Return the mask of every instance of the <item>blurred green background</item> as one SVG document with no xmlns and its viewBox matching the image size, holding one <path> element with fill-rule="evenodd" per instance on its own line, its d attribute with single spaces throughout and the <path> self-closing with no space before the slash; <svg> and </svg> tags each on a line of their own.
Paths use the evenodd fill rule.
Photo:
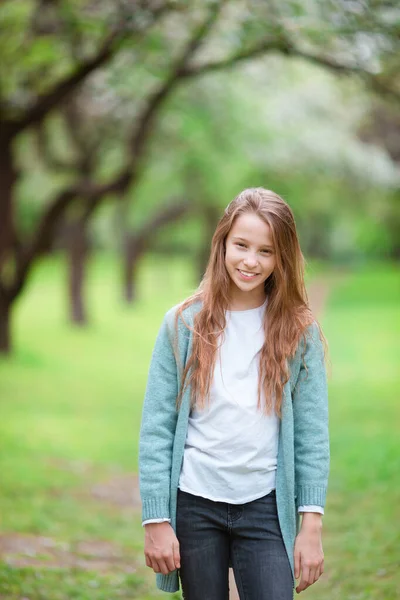
<svg viewBox="0 0 400 600">
<path fill-rule="evenodd" d="M 117 2 L 5 0 L 0 6 L 0 435 L 0 599 L 103 600 L 114 598 L 148 600 L 158 597 L 152 572 L 144 567 L 137 475 L 138 434 L 146 377 L 154 340 L 165 311 L 196 290 L 207 261 L 212 233 L 225 206 L 245 187 L 262 186 L 277 192 L 292 206 L 306 263 L 310 300 L 330 345 L 329 387 L 331 446 L 331 471 L 324 527 L 325 574 L 305 594 L 317 599 L 396 600 L 400 583 L 399 391 L 400 287 L 400 94 L 399 9 L 390 3 L 265 1 Z"/>
</svg>

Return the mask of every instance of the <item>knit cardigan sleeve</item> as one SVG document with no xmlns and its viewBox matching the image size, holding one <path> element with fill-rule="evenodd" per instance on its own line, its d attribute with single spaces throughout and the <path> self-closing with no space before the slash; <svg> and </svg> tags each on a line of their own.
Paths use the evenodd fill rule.
<svg viewBox="0 0 400 600">
<path fill-rule="evenodd" d="M 151 359 L 143 407 L 139 446 L 139 471 L 140 491 L 142 503 L 142 519 L 170 518 L 170 485 L 173 445 L 177 419 L 176 400 L 178 392 L 177 366 L 168 329 L 168 312 L 163 321 L 156 340 Z"/>
<path fill-rule="evenodd" d="M 304 356 L 305 366 L 302 360 L 299 374 L 293 394 L 295 476 L 295 485 L 296 505 L 317 505 L 324 508 L 325 504 L 328 481 L 330 456 L 328 418 L 328 403 L 327 380 L 323 348 L 317 323 L 314 321 L 307 329 L 305 341 L 306 346 Z"/>
</svg>

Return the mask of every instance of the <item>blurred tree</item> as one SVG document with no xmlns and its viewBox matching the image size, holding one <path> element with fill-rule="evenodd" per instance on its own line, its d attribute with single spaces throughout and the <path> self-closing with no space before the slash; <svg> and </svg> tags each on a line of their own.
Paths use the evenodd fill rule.
<svg viewBox="0 0 400 600">
<path fill-rule="evenodd" d="M 94 169 L 97 157 L 97 148 L 100 142 L 101 132 L 100 128 L 90 136 L 85 135 L 84 113 L 80 109 L 75 96 L 60 104 L 60 113 L 63 118 L 73 156 L 66 158 L 58 156 L 49 139 L 47 128 L 41 123 L 34 129 L 36 145 L 39 154 L 47 169 L 68 174 L 75 174 L 90 182 L 95 175 Z M 87 224 L 90 218 L 92 210 L 78 205 L 64 215 L 63 219 L 58 224 L 58 228 L 61 232 L 61 238 L 68 255 L 68 290 L 70 317 L 72 322 L 79 325 L 86 324 L 88 318 L 83 296 L 83 287 L 85 279 L 85 272 L 86 260 L 89 250 L 89 242 L 87 230 Z"/>
<path fill-rule="evenodd" d="M 359 130 L 359 135 L 360 139 L 367 143 L 382 146 L 387 152 L 393 162 L 400 168 L 400 106 L 396 104 L 375 100 L 372 104 L 371 109 L 366 119 Z M 381 214 L 381 218 L 390 237 L 389 243 L 390 255 L 393 259 L 400 260 L 400 181 L 393 191 L 391 198 L 390 209 L 385 211 Z"/>
<path fill-rule="evenodd" d="M 2 24 L 0 40 L 1 61 L 0 116 L 0 183 L 2 190 L 0 206 L 0 351 L 7 352 L 10 347 L 9 323 L 11 306 L 22 290 L 33 262 L 48 246 L 55 226 L 60 216 L 82 190 L 73 185 L 64 189 L 47 208 L 40 219 L 31 239 L 26 243 L 22 243 L 15 220 L 15 188 L 19 174 L 13 147 L 17 138 L 29 128 L 38 127 L 44 119 L 80 86 L 94 71 L 108 62 L 128 38 L 137 40 L 149 30 L 156 20 L 172 8 L 170 3 L 138 2 L 132 10 L 125 2 L 117 2 L 114 10 L 110 10 L 105 3 L 99 3 L 95 8 L 91 2 L 84 2 L 79 5 L 61 0 L 57 2 L 4 2 L 0 8 L 0 20 Z M 86 174 L 81 187 L 87 187 Z"/>
<path fill-rule="evenodd" d="M 124 246 L 124 294 L 125 300 L 129 303 L 133 302 L 136 298 L 136 291 L 135 278 L 137 266 L 140 259 L 147 250 L 151 247 L 154 242 L 155 237 L 159 234 L 160 230 L 171 222 L 175 222 L 180 219 L 189 212 L 191 206 L 185 199 L 170 201 L 165 202 L 161 210 L 157 210 L 153 215 L 144 222 L 138 230 L 126 234 Z"/>
<path fill-rule="evenodd" d="M 260 3 L 256 0 L 196 1 L 190 3 L 161 1 L 132 3 L 121 0 L 114 3 L 84 1 L 78 4 L 65 0 L 33 2 L 26 0 L 18 3 L 7 1 L 0 6 L 1 31 L 0 46 L 2 53 L 0 103 L 0 182 L 3 191 L 0 208 L 0 351 L 10 349 L 9 317 L 12 304 L 21 292 L 34 262 L 49 245 L 60 222 L 74 205 L 79 205 L 82 218 L 88 220 L 105 198 L 122 198 L 137 182 L 145 161 L 148 144 L 157 117 L 166 100 L 179 84 L 204 73 L 224 69 L 244 60 L 272 52 L 305 59 L 338 73 L 358 75 L 380 93 L 398 98 L 398 81 L 387 77 L 381 66 L 381 56 L 396 56 L 399 28 L 396 9 L 386 3 L 313 1 L 306 4 L 296 1 Z M 85 113 L 89 132 L 100 122 L 119 123 L 119 157 L 110 169 L 108 160 L 114 149 L 98 147 L 93 173 L 80 172 L 65 176 L 61 187 L 44 206 L 28 239 L 22 237 L 15 219 L 16 186 L 20 177 L 16 147 L 29 129 L 47 126 L 54 113 L 66 99 L 75 95 L 81 99 L 80 107 L 91 106 Z M 127 110 L 115 115 L 115 90 L 131 102 Z M 385 62 L 393 71 L 396 59 Z"/>
</svg>

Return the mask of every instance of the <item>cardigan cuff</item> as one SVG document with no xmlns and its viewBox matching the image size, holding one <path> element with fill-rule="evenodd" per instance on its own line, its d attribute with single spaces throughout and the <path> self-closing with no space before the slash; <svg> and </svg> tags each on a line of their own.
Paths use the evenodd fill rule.
<svg viewBox="0 0 400 600">
<path fill-rule="evenodd" d="M 156 574 L 157 587 L 163 591 L 171 593 L 178 592 L 179 590 L 179 580 L 178 571 L 176 570 L 166 575 L 159 573 Z"/>
<path fill-rule="evenodd" d="M 142 521 L 154 519 L 170 518 L 170 500 L 168 496 L 162 496 L 158 497 L 146 498 L 142 500 Z"/>
<path fill-rule="evenodd" d="M 296 502 L 297 506 L 306 505 L 315 505 L 319 506 L 323 508 L 325 504 L 327 488 L 323 486 L 301 485 L 296 487 Z"/>
</svg>

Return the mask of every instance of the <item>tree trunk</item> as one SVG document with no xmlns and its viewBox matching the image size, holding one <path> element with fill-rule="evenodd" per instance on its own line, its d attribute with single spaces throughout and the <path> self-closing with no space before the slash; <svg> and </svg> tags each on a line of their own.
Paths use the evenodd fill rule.
<svg viewBox="0 0 400 600">
<path fill-rule="evenodd" d="M 132 260 L 128 263 L 126 260 L 125 265 L 125 278 L 124 295 L 124 299 L 128 304 L 132 304 L 136 301 L 137 297 L 137 268 L 139 260 L 138 261 L 139 257 L 136 258 L 138 259 Z"/>
<path fill-rule="evenodd" d="M 4 123 L 1 123 L 0 148 L 0 188 L 1 192 L 0 197 L 0 354 L 9 354 L 12 346 L 10 325 L 12 304 L 17 294 L 11 295 L 11 288 L 14 282 L 12 273 L 14 269 L 10 268 L 10 262 L 16 258 L 13 255 L 14 249 L 13 194 L 14 185 L 17 179 L 17 171 L 13 164 L 12 147 L 12 131 L 8 130 Z"/>
<path fill-rule="evenodd" d="M 328 235 L 330 225 L 326 217 L 315 214 L 311 214 L 309 218 L 312 223 L 312 227 L 309 228 L 307 237 L 304 244 L 305 254 L 310 257 L 322 260 L 329 260 L 331 249 L 329 242 Z"/>
<path fill-rule="evenodd" d="M 138 268 L 139 260 L 143 253 L 144 249 L 139 245 L 135 244 L 132 240 L 128 238 L 125 245 L 124 268 L 124 300 L 129 304 L 133 304 L 137 298 L 137 292 L 136 277 Z"/>
<path fill-rule="evenodd" d="M 13 164 L 12 149 L 12 137 L 9 133 L 5 132 L 0 136 L 0 188 L 1 192 L 0 201 L 0 275 L 3 266 L 9 258 L 9 253 L 12 248 L 14 235 L 13 212 L 12 199 L 13 201 L 13 188 L 17 178 L 17 173 Z"/>
<path fill-rule="evenodd" d="M 6 355 L 11 352 L 11 302 L 0 289 L 0 354 Z"/>
<path fill-rule="evenodd" d="M 72 323 L 82 326 L 87 324 L 87 313 L 85 308 L 84 295 L 84 284 L 86 261 L 88 252 L 88 248 L 85 223 L 79 220 L 71 224 L 71 228 L 68 237 L 68 244 L 67 248 L 68 254 L 69 278 L 69 312 Z"/>
</svg>

